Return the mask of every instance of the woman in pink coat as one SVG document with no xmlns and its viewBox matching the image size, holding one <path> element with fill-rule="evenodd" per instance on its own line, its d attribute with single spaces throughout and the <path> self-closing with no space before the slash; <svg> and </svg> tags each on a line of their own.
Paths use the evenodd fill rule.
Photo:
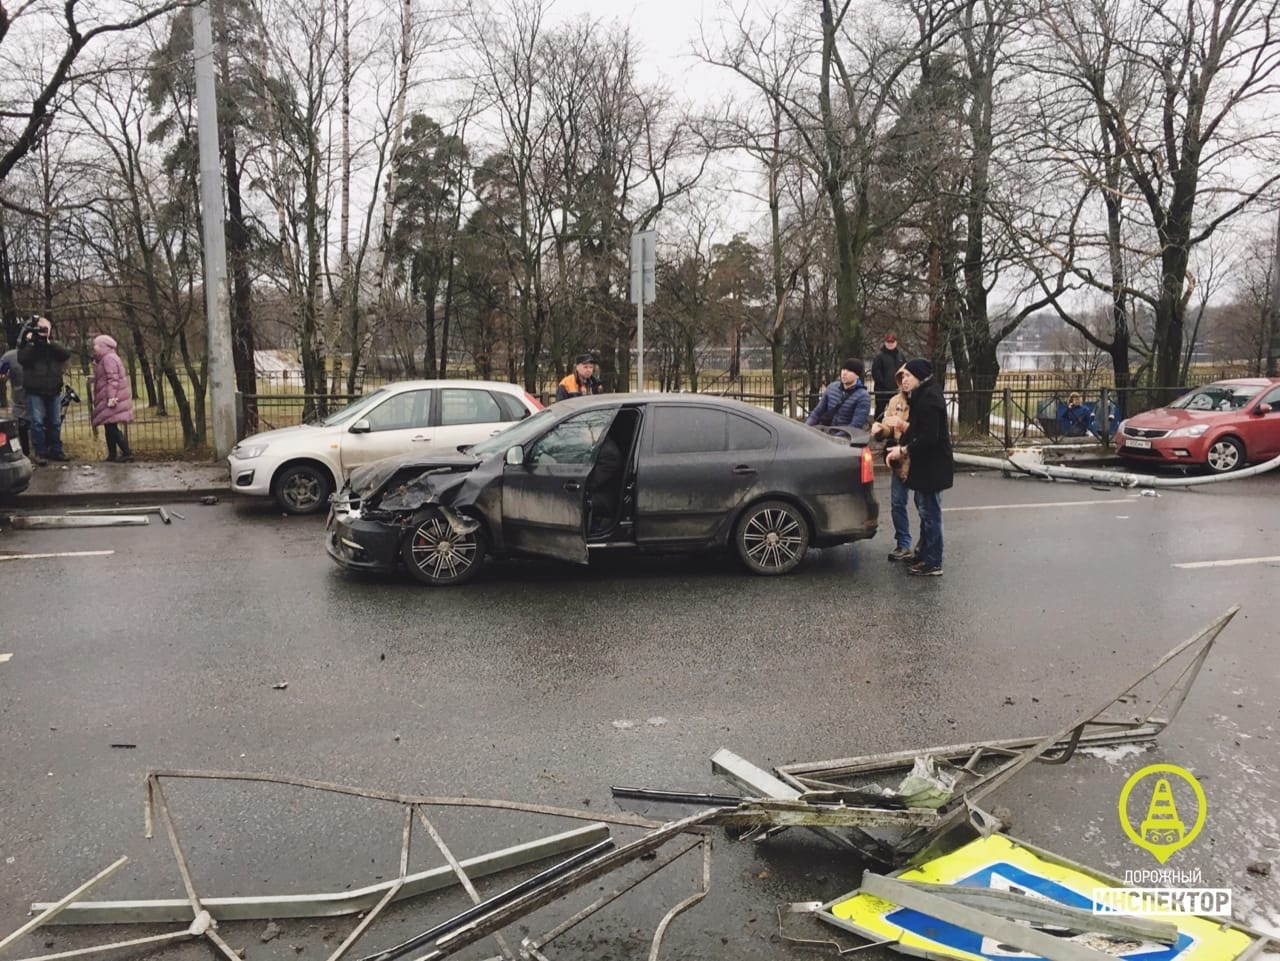
<svg viewBox="0 0 1280 961">
<path fill-rule="evenodd" d="M 109 462 L 130 462 L 134 459 L 121 425 L 134 420 L 130 385 L 125 368 L 116 351 L 117 343 L 111 336 L 103 334 L 94 338 L 93 345 L 94 359 L 93 426 L 105 425 L 105 432 Z"/>
</svg>

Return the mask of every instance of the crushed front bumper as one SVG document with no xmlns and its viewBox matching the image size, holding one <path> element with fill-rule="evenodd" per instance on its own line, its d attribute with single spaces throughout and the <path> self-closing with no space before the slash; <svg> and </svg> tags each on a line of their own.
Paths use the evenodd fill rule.
<svg viewBox="0 0 1280 961">
<path fill-rule="evenodd" d="M 380 572 L 394 571 L 398 564 L 403 528 L 383 521 L 363 518 L 357 514 L 338 515 L 331 511 L 326 528 L 326 549 L 330 557 L 344 569 Z"/>
</svg>

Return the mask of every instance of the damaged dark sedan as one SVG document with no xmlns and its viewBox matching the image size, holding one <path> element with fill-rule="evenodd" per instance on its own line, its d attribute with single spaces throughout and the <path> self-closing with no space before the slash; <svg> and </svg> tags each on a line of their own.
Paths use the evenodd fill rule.
<svg viewBox="0 0 1280 961">
<path fill-rule="evenodd" d="M 826 547 L 873 537 L 879 512 L 873 491 L 872 458 L 864 432 L 830 434 L 736 401 L 690 394 L 637 395 L 617 394 L 563 401 L 476 445 L 456 453 L 390 458 L 357 470 L 333 503 L 326 534 L 328 552 L 339 565 L 350 570 L 389 572 L 402 565 L 421 583 L 438 586 L 463 584 L 476 574 L 486 557 L 544 557 L 585 564 L 594 551 L 620 549 L 678 552 L 731 549 L 754 574 L 777 575 L 793 571 L 811 546 Z"/>
</svg>

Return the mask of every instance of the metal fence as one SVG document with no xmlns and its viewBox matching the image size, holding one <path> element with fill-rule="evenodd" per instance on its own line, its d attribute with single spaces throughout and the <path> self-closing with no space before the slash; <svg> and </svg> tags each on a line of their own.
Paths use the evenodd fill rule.
<svg viewBox="0 0 1280 961">
<path fill-rule="evenodd" d="M 979 439 L 985 435 L 1008 446 L 1024 441 L 1094 436 L 1107 443 L 1118 419 L 1159 405 L 1168 392 L 1146 389 L 1115 390 L 1110 370 L 1088 373 L 1003 372 L 991 390 L 963 391 L 950 384 L 947 393 L 954 435 L 959 439 Z M 309 401 L 332 409 L 376 387 L 402 378 L 361 371 L 356 394 L 347 394 L 345 381 L 334 393 L 308 396 L 297 373 L 286 371 L 258 372 L 258 393 L 237 396 L 238 436 L 301 423 Z M 208 459 L 207 411 L 197 411 L 191 396 L 191 416 L 185 426 L 178 412 L 172 385 L 165 384 L 165 407 L 147 406 L 145 392 L 135 391 L 135 421 L 127 427 L 130 443 L 138 459 Z M 791 373 L 785 393 L 775 395 L 771 373 L 753 370 L 731 380 L 725 375 L 709 375 L 699 380 L 700 393 L 730 397 L 797 418 L 804 417 L 816 399 L 801 376 Z M 67 452 L 76 459 L 93 460 L 106 454 L 101 430 L 91 426 L 91 379 L 78 370 L 69 370 L 65 378 L 83 400 L 66 408 L 63 433 Z M 1246 368 L 1222 368 L 1194 370 L 1188 386 L 1250 373 Z M 1082 429 L 1079 417 L 1060 418 L 1061 410 L 1077 392 L 1095 416 Z M 554 400 L 553 383 L 548 381 L 538 395 L 545 404 Z M 646 377 L 645 390 L 663 390 L 664 384 L 659 377 Z M 459 367 L 452 375 L 475 378 L 475 371 Z"/>
</svg>

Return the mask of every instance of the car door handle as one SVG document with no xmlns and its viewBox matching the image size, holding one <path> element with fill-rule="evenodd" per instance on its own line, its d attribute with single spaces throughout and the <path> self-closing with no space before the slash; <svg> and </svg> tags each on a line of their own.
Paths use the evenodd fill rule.
<svg viewBox="0 0 1280 961">
<path fill-rule="evenodd" d="M 419 442 L 430 443 L 432 438 L 420 435 L 411 438 L 411 442 Z"/>
<path fill-rule="evenodd" d="M 564 484 L 565 491 L 574 492 L 581 490 L 582 486 L 580 482 L 573 481 L 569 481 Z"/>
<path fill-rule="evenodd" d="M 740 475 L 753 475 L 757 473 L 756 469 L 748 465 L 739 465 L 733 468 L 733 473 Z"/>
</svg>

